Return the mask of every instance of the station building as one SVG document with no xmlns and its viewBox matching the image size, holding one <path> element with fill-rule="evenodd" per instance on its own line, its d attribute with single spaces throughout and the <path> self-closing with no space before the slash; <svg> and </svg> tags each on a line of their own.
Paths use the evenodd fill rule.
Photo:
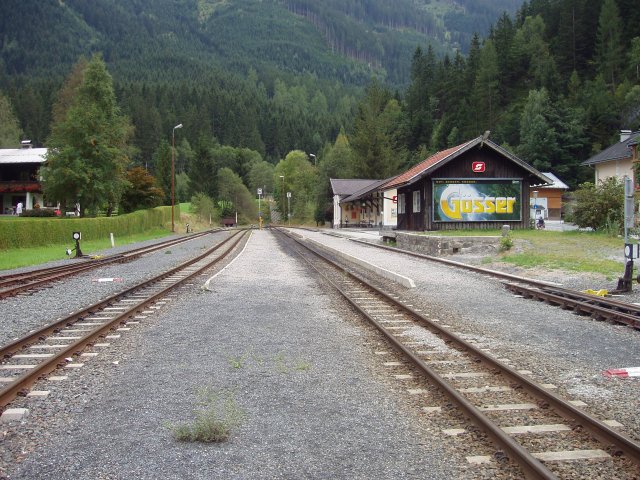
<svg viewBox="0 0 640 480">
<path fill-rule="evenodd" d="M 360 179 L 330 179 L 333 195 L 333 228 L 364 227 L 383 227 L 394 228 L 396 224 L 396 207 L 395 203 L 396 189 L 380 190 L 380 186 L 388 181 L 388 179 L 382 180 Z"/>
<path fill-rule="evenodd" d="M 35 205 L 45 206 L 42 191 L 38 170 L 44 164 L 47 148 L 32 148 L 29 141 L 25 141 L 22 148 L 10 149 L 0 149 L 0 214 L 13 214 L 18 203 L 22 203 L 24 209 L 33 209 Z"/>
<path fill-rule="evenodd" d="M 408 231 L 468 229 L 499 229 L 506 224 L 514 228 L 529 228 L 531 216 L 530 201 L 533 184 L 536 189 L 554 184 L 553 180 L 487 138 L 486 134 L 457 146 L 438 152 L 406 171 L 386 181 L 373 181 L 348 195 L 335 197 L 341 219 L 337 224 L 334 215 L 334 226 L 345 226 L 344 218 L 350 219 L 350 224 L 358 220 L 359 226 L 376 226 Z"/>
</svg>

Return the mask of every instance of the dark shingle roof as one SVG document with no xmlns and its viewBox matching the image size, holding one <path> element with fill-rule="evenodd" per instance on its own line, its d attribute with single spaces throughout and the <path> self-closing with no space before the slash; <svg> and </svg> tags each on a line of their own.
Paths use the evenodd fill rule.
<svg viewBox="0 0 640 480">
<path fill-rule="evenodd" d="M 351 195 L 376 182 L 378 182 L 381 180 L 363 179 L 330 179 L 332 190 L 334 195 L 339 195 L 343 197 Z"/>
<path fill-rule="evenodd" d="M 362 197 L 374 191 L 378 191 L 380 186 L 388 182 L 389 180 L 388 178 L 383 180 L 378 180 L 373 182 L 361 189 L 355 192 L 351 195 L 341 200 L 341 202 L 349 202 L 357 200 Z"/>
<path fill-rule="evenodd" d="M 632 152 L 630 148 L 630 145 L 637 142 L 640 135 L 640 131 L 632 132 L 628 139 L 616 143 L 581 163 L 581 165 L 592 165 L 609 161 L 631 158 L 632 156 Z"/>
</svg>

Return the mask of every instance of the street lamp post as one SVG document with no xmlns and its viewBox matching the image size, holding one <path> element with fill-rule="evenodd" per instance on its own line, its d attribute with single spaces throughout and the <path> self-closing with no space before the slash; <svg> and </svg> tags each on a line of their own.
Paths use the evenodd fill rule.
<svg viewBox="0 0 640 480">
<path fill-rule="evenodd" d="M 171 198 L 172 208 L 171 212 L 172 228 L 172 232 L 175 232 L 174 212 L 175 200 L 175 164 L 175 130 L 183 127 L 182 123 L 174 126 L 172 132 L 172 151 L 171 174 Z"/>
<path fill-rule="evenodd" d="M 284 188 L 285 182 L 285 176 L 283 175 L 278 176 L 282 179 L 282 207 L 283 217 L 285 217 L 285 192 Z M 282 219 L 285 220 L 285 218 Z"/>
<path fill-rule="evenodd" d="M 290 206 L 291 192 L 287 192 L 287 214 L 288 224 L 290 227 Z"/>
</svg>

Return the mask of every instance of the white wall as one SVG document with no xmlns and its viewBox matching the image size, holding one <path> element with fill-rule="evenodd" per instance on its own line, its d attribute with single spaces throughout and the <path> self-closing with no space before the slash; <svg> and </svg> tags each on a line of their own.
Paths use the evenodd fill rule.
<svg viewBox="0 0 640 480">
<path fill-rule="evenodd" d="M 397 189 L 393 189 L 384 191 L 383 214 L 383 226 L 387 227 L 397 227 L 397 203 L 394 203 L 392 199 L 395 197 L 397 198 Z"/>
</svg>

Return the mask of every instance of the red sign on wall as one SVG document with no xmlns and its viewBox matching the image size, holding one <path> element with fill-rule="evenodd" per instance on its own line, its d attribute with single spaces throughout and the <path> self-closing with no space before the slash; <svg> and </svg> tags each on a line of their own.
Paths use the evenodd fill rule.
<svg viewBox="0 0 640 480">
<path fill-rule="evenodd" d="M 393 196 L 392 199 L 392 203 L 397 204 L 397 196 Z"/>
<path fill-rule="evenodd" d="M 477 161 L 472 163 L 472 168 L 473 172 L 478 173 L 484 172 L 485 170 L 486 165 L 485 162 L 484 162 Z"/>
</svg>

